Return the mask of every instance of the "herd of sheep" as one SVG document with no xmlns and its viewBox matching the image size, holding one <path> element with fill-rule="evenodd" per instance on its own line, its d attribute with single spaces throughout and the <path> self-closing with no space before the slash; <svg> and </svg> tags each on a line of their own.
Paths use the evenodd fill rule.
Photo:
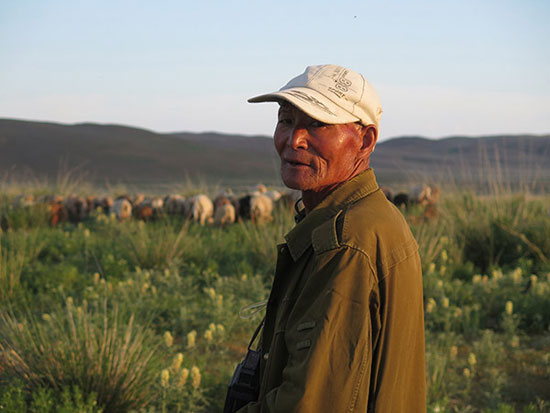
<svg viewBox="0 0 550 413">
<path fill-rule="evenodd" d="M 221 192 L 212 199 L 204 194 L 195 195 L 187 198 L 177 194 L 173 194 L 163 197 L 146 197 L 140 194 L 134 196 L 122 195 L 115 198 L 108 196 L 103 197 L 71 195 L 66 197 L 56 196 L 47 196 L 37 199 L 31 195 L 21 195 L 13 199 L 13 207 L 28 207 L 39 204 L 46 205 L 49 212 L 49 222 L 53 226 L 66 221 L 76 223 L 83 221 L 93 213 L 98 212 L 115 217 L 120 221 L 135 219 L 146 221 L 156 220 L 164 216 L 183 216 L 202 225 L 211 224 L 222 226 L 228 225 L 240 220 L 250 220 L 255 223 L 270 222 L 273 218 L 274 205 L 281 204 L 290 209 L 294 204 L 297 197 L 294 193 L 284 193 L 274 190 L 267 190 L 265 186 L 260 184 L 244 195 L 236 196 L 230 191 Z"/>
<path fill-rule="evenodd" d="M 64 198 L 59 196 L 47 196 L 37 199 L 30 195 L 20 195 L 13 200 L 13 207 L 27 207 L 38 204 L 47 206 L 50 225 L 54 226 L 61 222 L 77 223 L 86 219 L 94 212 L 100 212 L 113 217 L 120 221 L 135 219 L 146 221 L 156 220 L 164 216 L 181 216 L 204 225 L 211 224 L 225 226 L 238 221 L 249 220 L 255 223 L 264 223 L 273 220 L 274 206 L 278 204 L 290 211 L 299 197 L 298 192 L 281 193 L 275 190 L 267 190 L 264 185 L 259 184 L 241 196 L 234 195 L 230 190 L 218 193 L 213 200 L 203 193 L 186 198 L 180 195 L 174 194 L 163 197 L 146 197 L 140 194 L 134 196 L 122 195 L 115 198 L 108 196 L 103 197 L 70 195 Z M 387 187 L 381 187 L 387 198 L 399 207 L 406 208 L 413 204 L 422 205 L 424 218 L 429 219 L 437 215 L 436 205 L 439 194 L 439 187 L 424 185 L 413 188 L 409 191 L 395 194 Z"/>
<path fill-rule="evenodd" d="M 386 196 L 386 198 L 400 208 L 407 208 L 413 205 L 420 205 L 423 211 L 422 218 L 427 219 L 434 219 L 437 215 L 437 202 L 438 204 L 440 190 L 438 186 L 433 184 L 431 185 L 417 185 L 413 187 L 407 192 L 401 192 L 394 194 L 390 188 L 384 186 L 380 187 Z"/>
</svg>

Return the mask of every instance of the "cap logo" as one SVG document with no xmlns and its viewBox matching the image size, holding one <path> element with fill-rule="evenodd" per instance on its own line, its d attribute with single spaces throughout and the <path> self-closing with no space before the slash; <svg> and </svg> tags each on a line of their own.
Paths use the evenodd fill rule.
<svg viewBox="0 0 550 413">
<path fill-rule="evenodd" d="M 312 96 L 306 94 L 306 93 L 299 91 L 292 90 L 288 90 L 283 92 L 291 95 L 301 100 L 316 106 L 320 109 L 329 114 L 333 116 L 337 115 L 331 111 L 328 107 L 318 100 Z"/>
<path fill-rule="evenodd" d="M 348 72 L 347 70 L 346 70 L 339 74 L 338 78 L 334 81 L 335 83 L 334 87 L 329 87 L 328 90 L 329 91 L 336 95 L 337 97 L 342 98 L 345 96 L 346 92 L 348 92 L 350 87 L 352 86 L 352 82 L 345 77 Z"/>
</svg>

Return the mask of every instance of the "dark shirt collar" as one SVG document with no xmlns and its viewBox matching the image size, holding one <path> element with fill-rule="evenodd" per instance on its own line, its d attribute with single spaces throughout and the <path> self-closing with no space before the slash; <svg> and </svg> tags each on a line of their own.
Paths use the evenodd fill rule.
<svg viewBox="0 0 550 413">
<path fill-rule="evenodd" d="M 297 216 L 302 218 L 297 220 L 297 224 L 285 237 L 291 256 L 296 262 L 312 243 L 311 235 L 313 230 L 321 224 L 349 205 L 365 197 L 378 190 L 378 185 L 372 167 L 339 186 L 324 199 L 310 212 L 303 217 L 304 211 L 300 211 Z"/>
</svg>

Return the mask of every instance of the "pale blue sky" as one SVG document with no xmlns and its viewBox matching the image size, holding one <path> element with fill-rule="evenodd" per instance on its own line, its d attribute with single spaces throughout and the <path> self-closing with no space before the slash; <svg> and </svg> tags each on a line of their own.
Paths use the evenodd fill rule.
<svg viewBox="0 0 550 413">
<path fill-rule="evenodd" d="M 0 117 L 67 122 L 94 122 L 133 125 L 159 131 L 210 131 L 271 135 L 275 122 L 276 104 L 248 105 L 245 98 L 277 89 L 310 64 L 337 63 L 363 73 L 380 93 L 384 109 L 380 138 L 414 134 L 432 137 L 510 133 L 550 133 L 550 2 L 546 0 L 502 1 L 285 1 L 154 1 L 0 0 Z"/>
</svg>

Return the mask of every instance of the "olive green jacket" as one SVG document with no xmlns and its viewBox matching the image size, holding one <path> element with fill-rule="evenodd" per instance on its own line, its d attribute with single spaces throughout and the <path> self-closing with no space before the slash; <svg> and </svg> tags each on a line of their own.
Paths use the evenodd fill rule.
<svg viewBox="0 0 550 413">
<path fill-rule="evenodd" d="M 417 245 L 403 216 L 386 198 L 378 187 L 373 171 L 369 169 L 339 187 L 303 218 L 285 238 L 287 242 L 279 246 L 276 273 L 267 306 L 265 324 L 262 334 L 261 386 L 259 400 L 244 407 L 240 412 L 426 412 L 426 404 L 422 277 Z"/>
</svg>

